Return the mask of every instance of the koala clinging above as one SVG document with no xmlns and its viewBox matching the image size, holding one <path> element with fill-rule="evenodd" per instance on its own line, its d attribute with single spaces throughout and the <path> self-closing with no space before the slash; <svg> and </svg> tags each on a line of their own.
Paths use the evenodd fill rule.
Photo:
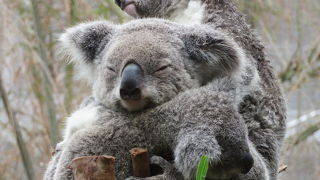
<svg viewBox="0 0 320 180">
<path fill-rule="evenodd" d="M 91 76 L 93 88 L 94 107 L 99 106 L 94 111 L 93 121 L 84 120 L 84 126 L 76 126 L 77 130 L 72 130 L 73 126 L 68 126 L 74 134 L 70 133 L 65 139 L 61 151 L 57 153 L 49 165 L 45 179 L 68 179 L 72 177 L 71 171 L 67 168 L 72 159 L 80 156 L 95 155 L 111 155 L 117 157 L 117 178 L 121 180 L 130 176 L 130 156 L 127 151 L 134 147 L 146 147 L 155 155 L 174 154 L 174 170 L 167 171 L 158 178 L 163 179 L 193 179 L 199 158 L 203 155 L 209 155 L 213 168 L 208 178 L 227 178 L 247 173 L 251 168 L 255 169 L 246 176 L 263 179 L 267 171 L 262 159 L 247 138 L 247 132 L 244 122 L 235 107 L 234 99 L 242 94 L 237 94 L 238 88 L 244 86 L 242 76 L 250 66 L 240 49 L 234 41 L 222 32 L 195 26 L 185 26 L 163 20 L 151 19 L 144 20 L 136 20 L 124 25 L 113 25 L 104 21 L 93 22 L 79 25 L 66 31 L 61 39 L 64 48 L 68 54 L 74 58 L 74 62 L 80 67 L 80 71 L 91 72 L 85 76 Z M 224 162 L 223 167 L 219 162 Z"/>
</svg>

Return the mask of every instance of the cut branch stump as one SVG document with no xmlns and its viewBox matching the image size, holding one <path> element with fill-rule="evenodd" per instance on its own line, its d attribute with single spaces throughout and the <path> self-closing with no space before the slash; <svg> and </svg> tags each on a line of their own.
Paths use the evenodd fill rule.
<svg viewBox="0 0 320 180">
<path fill-rule="evenodd" d="M 80 157 L 72 160 L 70 167 L 72 169 L 73 175 L 75 180 L 116 180 L 115 171 L 115 158 L 111 156 L 83 156 L 85 157 Z M 150 172 L 150 159 L 149 153 L 147 149 L 139 148 L 134 148 L 130 150 L 132 162 L 133 176 L 141 178 L 149 177 L 151 173 Z"/>
<path fill-rule="evenodd" d="M 70 168 L 72 169 L 74 178 L 76 180 L 116 180 L 115 175 L 115 158 L 111 156 L 84 156 L 86 157 L 81 157 L 73 159 Z"/>
<path fill-rule="evenodd" d="M 134 148 L 130 150 L 130 155 L 131 153 L 133 172 L 133 176 L 141 178 L 149 177 L 150 175 L 150 160 L 149 153 L 147 149 L 139 148 Z"/>
</svg>

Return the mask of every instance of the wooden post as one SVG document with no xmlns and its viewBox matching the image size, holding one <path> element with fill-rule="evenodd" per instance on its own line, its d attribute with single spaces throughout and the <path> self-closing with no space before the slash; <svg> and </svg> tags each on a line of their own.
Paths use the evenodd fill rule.
<svg viewBox="0 0 320 180">
<path fill-rule="evenodd" d="M 111 156 L 84 156 L 86 157 L 81 157 L 73 159 L 70 168 L 72 169 L 74 178 L 76 180 L 116 180 L 115 173 L 115 158 Z"/>
<path fill-rule="evenodd" d="M 147 149 L 139 148 L 134 148 L 130 150 L 132 160 L 133 172 L 133 176 L 141 178 L 149 177 L 150 175 L 150 159 L 149 154 Z"/>
</svg>

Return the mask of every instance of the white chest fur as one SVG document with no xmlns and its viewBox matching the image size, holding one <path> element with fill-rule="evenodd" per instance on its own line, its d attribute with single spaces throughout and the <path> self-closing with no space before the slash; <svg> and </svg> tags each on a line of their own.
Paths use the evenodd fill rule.
<svg viewBox="0 0 320 180">
<path fill-rule="evenodd" d="M 64 134 L 64 139 L 69 139 L 73 133 L 74 134 L 77 131 L 85 128 L 90 126 L 96 121 L 98 117 L 97 113 L 98 109 L 98 106 L 90 105 L 87 106 L 76 111 L 68 118 L 66 122 L 66 126 Z"/>
<path fill-rule="evenodd" d="M 204 10 L 204 6 L 202 5 L 201 4 L 200 0 L 191 0 L 189 3 L 187 8 L 178 10 L 172 15 L 170 19 L 178 23 L 185 24 L 200 24 L 203 16 Z"/>
</svg>

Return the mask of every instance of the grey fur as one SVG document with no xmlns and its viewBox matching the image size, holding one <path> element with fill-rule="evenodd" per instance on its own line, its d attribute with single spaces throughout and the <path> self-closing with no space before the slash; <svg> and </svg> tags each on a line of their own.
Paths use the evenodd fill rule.
<svg viewBox="0 0 320 180">
<path fill-rule="evenodd" d="M 183 172 L 185 179 L 193 179 L 198 160 L 203 155 L 208 155 L 211 159 L 211 163 L 214 164 L 213 169 L 218 171 L 212 177 L 218 177 L 237 174 L 242 171 L 242 166 L 241 158 L 249 152 L 254 154 L 254 162 L 260 162 L 261 157 L 253 151 L 249 149 L 245 124 L 240 115 L 233 107 L 233 100 L 236 88 L 232 86 L 232 80 L 228 79 L 218 80 L 211 84 L 198 89 L 188 90 L 182 93 L 168 102 L 154 108 L 138 113 L 117 112 L 109 109 L 102 105 L 100 111 L 100 117 L 95 126 L 81 130 L 74 134 L 63 149 L 55 174 L 55 179 L 70 179 L 72 175 L 68 167 L 72 159 L 80 156 L 91 155 L 101 155 L 106 154 L 115 156 L 117 159 L 117 179 L 123 179 L 129 175 L 130 163 L 130 156 L 128 150 L 134 147 L 147 147 L 153 154 L 161 156 L 171 151 L 175 151 L 175 165 L 179 171 L 173 171 L 170 166 L 165 170 L 165 174 L 156 178 L 163 179 L 178 179 L 183 177 L 179 172 Z M 254 171 L 265 171 L 266 167 L 257 167 L 260 163 L 255 163 Z M 227 167 L 221 168 L 220 162 L 226 163 L 231 162 Z M 256 177 L 262 174 L 260 173 L 253 176 Z"/>
<path fill-rule="evenodd" d="M 95 73 L 91 74 L 94 78 L 93 95 L 96 101 L 100 104 L 99 119 L 94 126 L 76 132 L 67 142 L 60 153 L 54 157 L 48 168 L 45 179 L 71 179 L 71 172 L 67 167 L 73 158 L 86 155 L 100 155 L 104 154 L 116 156 L 117 160 L 117 179 L 124 179 L 130 175 L 130 158 L 128 154 L 129 149 L 135 147 L 146 147 L 155 155 L 164 156 L 173 152 L 175 160 L 172 166 L 159 157 L 152 158 L 154 163 L 159 164 L 165 169 L 164 174 L 147 179 L 184 179 L 194 179 L 195 168 L 201 155 L 209 155 L 211 162 L 208 177 L 216 179 L 226 178 L 239 179 L 277 179 L 278 155 L 282 140 L 285 127 L 285 108 L 282 96 L 260 43 L 244 21 L 241 14 L 235 8 L 231 1 L 206 0 L 206 15 L 203 20 L 207 25 L 184 26 L 166 21 L 151 19 L 134 21 L 125 25 L 118 26 L 103 22 L 98 22 L 87 25 L 85 30 L 83 24 L 65 33 L 64 46 L 68 51 L 73 44 L 81 54 L 78 60 L 86 63 L 91 68 L 95 68 Z M 144 81 L 148 103 L 140 108 L 149 108 L 139 112 L 129 113 L 120 102 L 116 93 L 119 81 L 119 71 L 130 60 L 138 61 L 149 76 Z M 101 43 L 90 44 L 88 52 L 85 44 L 84 37 L 96 37 L 95 32 L 96 26 L 106 28 L 107 35 L 102 37 Z M 162 74 L 157 76 L 152 74 L 166 58 L 171 60 L 171 67 Z M 249 154 L 254 158 L 254 167 L 246 174 L 241 174 L 247 162 L 242 159 Z M 76 51 L 72 50 L 71 56 L 79 56 Z M 110 67 L 117 73 L 111 76 Z M 84 42 L 81 47 L 76 42 Z M 255 82 L 256 75 L 260 81 Z M 221 42 L 226 45 L 217 46 Z M 241 48 L 245 50 L 243 55 Z"/>
<path fill-rule="evenodd" d="M 213 27 L 210 28 L 227 32 L 245 51 L 246 56 L 253 60 L 253 63 L 258 71 L 260 79 L 259 87 L 261 88 L 262 94 L 253 93 L 245 97 L 239 106 L 239 111 L 243 116 L 248 127 L 249 131 L 249 138 L 256 146 L 258 152 L 265 158 L 267 166 L 270 172 L 270 179 L 277 179 L 278 158 L 286 128 L 286 111 L 285 102 L 277 81 L 269 61 L 266 57 L 264 47 L 255 33 L 246 22 L 245 17 L 238 9 L 233 1 L 234 0 L 199 0 L 205 6 L 205 11 L 202 20 L 202 24 Z M 161 17 L 165 18 L 169 17 L 165 9 L 158 13 L 152 10 L 154 7 L 150 2 L 148 6 L 144 5 L 147 13 L 143 13 L 138 17 Z M 175 4 L 181 0 L 152 0 L 155 1 L 159 1 L 165 4 L 171 4 L 171 7 L 166 7 L 169 9 L 174 9 L 174 11 L 179 11 L 179 9 Z M 140 0 L 135 0 L 137 11 L 139 8 L 139 4 L 143 1 L 147 4 L 148 0 Z"/>
</svg>

